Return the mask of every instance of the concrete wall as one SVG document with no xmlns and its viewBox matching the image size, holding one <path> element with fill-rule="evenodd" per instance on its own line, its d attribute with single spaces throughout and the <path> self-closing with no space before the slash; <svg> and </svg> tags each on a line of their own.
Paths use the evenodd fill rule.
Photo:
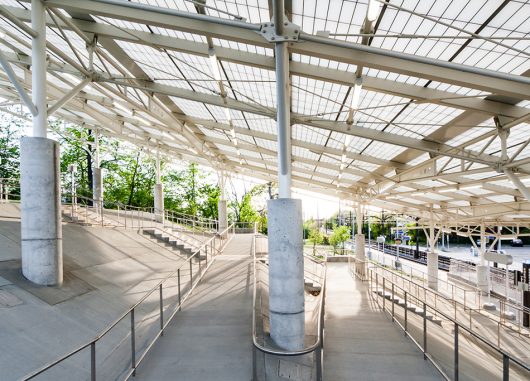
<svg viewBox="0 0 530 381">
<path fill-rule="evenodd" d="M 60 285 L 63 280 L 62 235 L 60 196 L 60 178 L 59 143 L 50 139 L 34 137 L 22 137 L 21 142 L 21 241 L 22 263 L 22 273 L 28 280 L 41 285 Z"/>
</svg>

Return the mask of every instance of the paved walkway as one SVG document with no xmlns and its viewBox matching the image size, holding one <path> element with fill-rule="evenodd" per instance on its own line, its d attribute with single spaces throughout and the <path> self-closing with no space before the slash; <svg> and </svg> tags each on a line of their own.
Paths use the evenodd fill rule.
<svg viewBox="0 0 530 381">
<path fill-rule="evenodd" d="M 222 254 L 215 261 L 191 296 L 166 330 L 163 337 L 157 342 L 138 369 L 135 379 L 152 381 L 171 380 L 179 379 L 188 381 L 211 380 L 221 381 L 250 380 L 252 372 L 252 339 L 251 335 L 253 282 L 251 249 L 252 235 L 235 235 Z"/>
<path fill-rule="evenodd" d="M 369 296 L 367 285 L 351 277 L 346 263 L 328 263 L 326 309 L 324 361 L 324 379 L 336 381 L 375 380 L 409 381 L 420 380 L 444 380 L 431 364 L 423 359 L 423 354 L 381 310 Z"/>
</svg>

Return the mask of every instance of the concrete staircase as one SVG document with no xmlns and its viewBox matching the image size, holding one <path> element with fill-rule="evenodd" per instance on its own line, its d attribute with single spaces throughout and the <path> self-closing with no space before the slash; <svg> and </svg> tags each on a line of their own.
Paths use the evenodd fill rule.
<svg viewBox="0 0 530 381">
<path fill-rule="evenodd" d="M 193 242 L 190 237 L 186 237 L 186 239 L 183 239 L 183 235 L 171 232 L 171 233 L 160 229 L 151 229 L 142 229 L 143 234 L 148 236 L 159 243 L 178 251 L 183 255 L 188 256 L 188 257 L 192 255 L 197 251 L 201 244 L 199 241 Z M 201 253 L 199 258 L 203 260 L 207 259 L 205 253 Z M 200 259 L 196 256 L 197 260 Z"/>
<path fill-rule="evenodd" d="M 82 208 L 77 209 L 76 213 L 72 216 L 71 206 L 64 206 L 62 209 L 62 213 L 63 221 L 66 222 L 78 224 L 82 226 L 99 226 L 111 228 L 121 226 L 117 221 L 103 217 L 103 224 L 100 215 L 94 210 Z"/>
<path fill-rule="evenodd" d="M 405 306 L 405 300 L 400 298 L 397 296 L 392 297 L 392 292 L 385 292 L 380 289 L 375 292 L 380 296 L 384 296 L 384 298 L 402 307 L 406 306 L 407 310 L 422 317 L 426 316 L 426 319 L 437 325 L 442 326 L 442 320 L 427 312 L 427 315 L 423 308 L 414 304 L 409 302 Z"/>
</svg>

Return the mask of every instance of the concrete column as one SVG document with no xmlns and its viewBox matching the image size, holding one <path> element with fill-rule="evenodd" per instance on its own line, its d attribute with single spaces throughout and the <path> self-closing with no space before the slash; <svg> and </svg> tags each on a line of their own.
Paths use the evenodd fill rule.
<svg viewBox="0 0 530 381">
<path fill-rule="evenodd" d="M 365 246 L 365 237 L 362 233 L 363 218 L 361 205 L 358 205 L 356 212 L 357 228 L 357 233 L 355 236 L 355 258 L 361 261 L 366 261 Z M 364 276 L 365 270 L 364 266 L 359 266 L 357 272 Z"/>
<path fill-rule="evenodd" d="M 93 198 L 95 202 L 95 207 L 99 209 L 102 205 L 103 199 L 103 184 L 102 171 L 100 167 L 100 160 L 99 137 L 99 132 L 96 130 L 94 133 L 94 145 L 95 147 L 93 163 L 94 168 L 92 170 L 93 176 Z"/>
<path fill-rule="evenodd" d="M 32 0 L 31 7 L 31 15 L 32 27 L 39 35 L 32 39 L 32 99 L 38 113 L 33 117 L 33 137 L 22 137 L 20 146 L 21 230 L 22 273 L 29 280 L 40 285 L 60 285 L 63 280 L 61 208 L 60 202 L 59 151 L 59 146 L 57 142 L 46 138 L 47 134 L 46 73 L 46 43 L 45 10 L 42 0 Z"/>
<path fill-rule="evenodd" d="M 154 185 L 154 199 L 155 217 L 156 221 L 162 223 L 164 220 L 164 194 L 163 185 L 162 183 L 158 183 Z"/>
<path fill-rule="evenodd" d="M 486 264 L 485 258 L 486 244 L 486 240 L 485 225 L 481 223 L 480 230 L 481 243 L 480 246 L 480 265 L 476 265 L 477 275 L 477 287 L 483 291 L 488 293 L 488 288 L 489 268 Z"/>
<path fill-rule="evenodd" d="M 227 229 L 228 225 L 227 205 L 227 201 L 224 199 L 219 199 L 218 202 L 218 233 L 222 233 L 223 232 Z M 221 238 L 225 238 L 226 234 L 225 235 Z"/>
<path fill-rule="evenodd" d="M 93 184 L 93 198 L 96 204 L 95 206 L 99 209 L 100 204 L 103 200 L 103 186 L 102 173 L 102 169 L 98 167 L 94 167 L 92 170 Z"/>
<path fill-rule="evenodd" d="M 34 137 L 22 137 L 21 142 L 21 235 L 22 273 L 29 280 L 40 285 L 60 285 L 63 280 L 62 236 L 60 194 L 60 175 L 59 146 L 58 142 L 46 138 Z"/>
<path fill-rule="evenodd" d="M 154 187 L 154 206 L 155 220 L 160 223 L 164 223 L 164 196 L 163 185 L 161 181 L 160 151 L 158 147 L 157 151 L 156 162 L 156 183 Z"/>
<path fill-rule="evenodd" d="M 289 350 L 297 350 L 304 347 L 304 339 L 305 315 L 304 310 L 304 289 L 303 232 L 301 200 L 295 199 L 275 199 L 268 201 L 269 290 L 270 326 L 271 337 L 279 347 Z"/>
<path fill-rule="evenodd" d="M 434 217 L 431 209 L 430 218 L 429 241 L 429 250 L 427 254 L 427 264 L 428 282 L 428 286 L 434 290 L 438 290 L 438 254 L 435 249 L 435 230 Z"/>
<path fill-rule="evenodd" d="M 218 233 L 220 234 L 225 231 L 228 227 L 228 217 L 227 204 L 225 192 L 225 177 L 222 171 L 219 175 L 219 179 L 220 195 L 218 202 Z M 222 234 L 222 238 L 226 238 L 226 234 Z"/>
</svg>

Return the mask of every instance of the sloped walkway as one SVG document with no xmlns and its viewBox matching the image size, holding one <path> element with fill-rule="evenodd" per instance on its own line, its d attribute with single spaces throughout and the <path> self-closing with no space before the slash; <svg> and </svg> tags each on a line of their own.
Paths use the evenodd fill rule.
<svg viewBox="0 0 530 381">
<path fill-rule="evenodd" d="M 179 379 L 188 381 L 211 380 L 221 381 L 250 380 L 252 372 L 252 339 L 251 335 L 253 278 L 252 273 L 252 258 L 251 254 L 252 234 L 235 235 L 222 254 L 215 261 L 183 307 L 165 331 L 164 336 L 157 342 L 138 369 L 135 379 L 140 380 L 158 381 Z"/>
<path fill-rule="evenodd" d="M 324 362 L 324 379 L 336 381 L 377 380 L 407 381 L 422 380 L 444 380 L 430 362 L 423 359 L 423 354 L 384 313 L 369 295 L 367 284 L 351 277 L 346 263 L 328 263 L 327 278 Z"/>
</svg>

